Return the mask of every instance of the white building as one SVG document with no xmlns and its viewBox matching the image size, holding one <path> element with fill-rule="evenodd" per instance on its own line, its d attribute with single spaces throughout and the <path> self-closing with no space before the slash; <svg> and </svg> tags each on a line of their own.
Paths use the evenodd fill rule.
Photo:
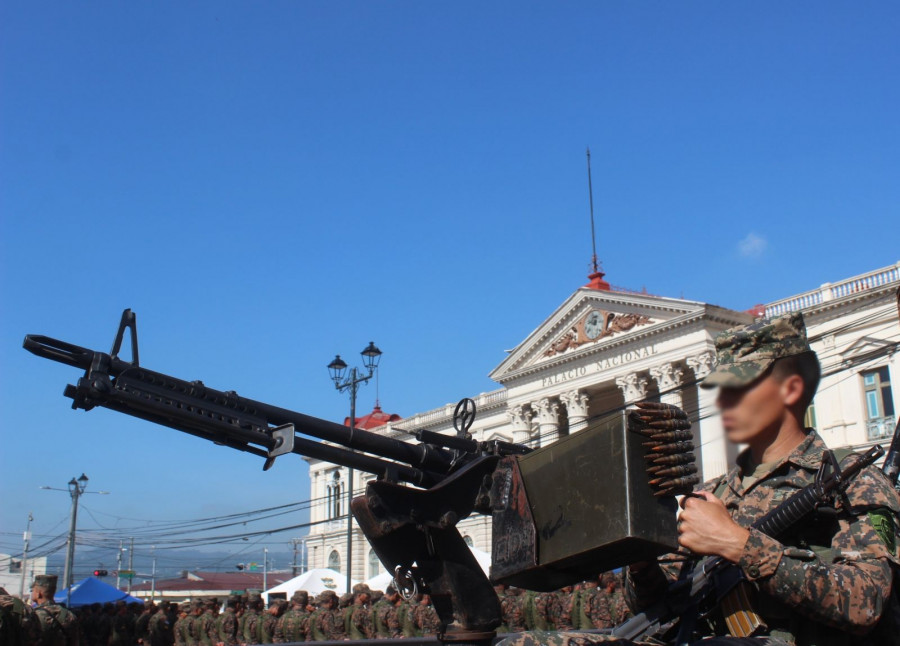
<svg viewBox="0 0 900 646">
<path fill-rule="evenodd" d="M 21 554 L 14 557 L 8 554 L 0 554 L 0 587 L 4 588 L 10 595 L 19 596 L 29 597 L 34 576 L 47 573 L 47 557 L 28 558 L 24 566 L 24 573 Z"/>
<path fill-rule="evenodd" d="M 500 439 L 540 446 L 579 430 L 602 414 L 642 399 L 653 398 L 679 405 L 691 415 L 698 463 L 704 480 L 724 473 L 736 449 L 725 442 L 715 403 L 715 392 L 698 388 L 698 383 L 714 366 L 714 336 L 727 328 L 751 322 L 755 316 L 774 316 L 801 309 L 810 341 L 822 364 L 823 378 L 808 417 L 830 447 L 865 448 L 892 435 L 899 401 L 890 384 L 900 378 L 898 299 L 900 263 L 741 313 L 705 303 L 613 290 L 603 279 L 603 273 L 592 274 L 590 283 L 576 291 L 489 374 L 502 387 L 474 397 L 479 412 L 471 431 L 476 440 Z M 310 459 L 313 528 L 307 539 L 310 567 L 329 567 L 346 573 L 346 469 Z M 453 433 L 452 418 L 455 403 L 404 418 L 398 427 Z M 363 581 L 384 570 L 358 528 L 354 531 L 352 577 Z M 460 531 L 471 545 L 491 552 L 491 518 L 477 514 L 459 524 Z M 370 475 L 355 472 L 353 492 L 362 492 Z M 391 436 L 393 421 L 371 430 Z"/>
</svg>

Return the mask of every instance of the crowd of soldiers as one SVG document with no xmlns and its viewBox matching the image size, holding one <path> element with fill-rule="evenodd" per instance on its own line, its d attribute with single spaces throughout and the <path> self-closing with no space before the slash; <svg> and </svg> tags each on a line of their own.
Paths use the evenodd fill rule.
<svg viewBox="0 0 900 646">
<path fill-rule="evenodd" d="M 14 608 L 22 628 L 17 640 L 7 640 L 11 646 L 230 646 L 301 642 L 423 637 L 437 634 L 442 626 L 428 594 L 419 594 L 407 600 L 391 585 L 385 592 L 371 590 L 366 584 L 356 584 L 352 592 L 339 597 L 334 591 L 326 590 L 312 599 L 306 591 L 296 591 L 290 599 L 271 598 L 266 608 L 260 591 L 230 595 L 223 603 L 217 599 L 199 599 L 179 604 L 164 601 L 159 604 L 96 603 L 71 610 L 46 601 L 34 609 L 21 602 Z M 497 632 L 520 632 L 528 630 L 579 630 L 611 627 L 627 618 L 628 612 L 616 575 L 608 573 L 597 579 L 553 592 L 540 593 L 502 586 L 496 586 L 504 620 Z"/>
<path fill-rule="evenodd" d="M 504 623 L 497 629 L 497 633 L 517 633 L 525 631 L 562 631 L 603 629 L 610 628 L 628 619 L 631 615 L 621 588 L 621 579 L 616 573 L 608 572 L 597 579 L 589 580 L 551 592 L 537 592 L 497 585 L 495 589 L 500 600 Z"/>
</svg>

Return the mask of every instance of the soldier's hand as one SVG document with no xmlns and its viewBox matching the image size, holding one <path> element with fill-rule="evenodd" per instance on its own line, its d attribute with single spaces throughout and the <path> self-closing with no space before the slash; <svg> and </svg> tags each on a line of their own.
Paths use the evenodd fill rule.
<svg viewBox="0 0 900 646">
<path fill-rule="evenodd" d="M 720 556 L 734 563 L 739 561 L 745 544 L 749 537 L 749 531 L 736 523 L 731 517 L 723 502 L 710 492 L 699 492 L 683 499 L 681 504 L 683 508 L 678 520 L 679 544 L 696 554 Z"/>
</svg>

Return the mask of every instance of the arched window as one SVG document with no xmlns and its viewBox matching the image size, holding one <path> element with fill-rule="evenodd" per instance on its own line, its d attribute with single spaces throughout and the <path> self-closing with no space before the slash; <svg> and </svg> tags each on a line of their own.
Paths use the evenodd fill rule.
<svg viewBox="0 0 900 646">
<path fill-rule="evenodd" d="M 332 482 L 327 485 L 327 497 L 328 519 L 336 519 L 341 517 L 341 493 L 342 485 L 339 471 L 335 470 L 333 473 Z"/>
<path fill-rule="evenodd" d="M 474 546 L 474 542 L 470 535 L 464 535 L 463 539 L 467 546 L 471 548 Z"/>
<path fill-rule="evenodd" d="M 380 572 L 380 561 L 373 549 L 370 549 L 368 555 L 368 578 L 376 577 Z"/>
<path fill-rule="evenodd" d="M 341 561 L 339 553 L 334 549 L 330 554 L 328 560 L 328 568 L 340 573 L 341 569 Z"/>
</svg>

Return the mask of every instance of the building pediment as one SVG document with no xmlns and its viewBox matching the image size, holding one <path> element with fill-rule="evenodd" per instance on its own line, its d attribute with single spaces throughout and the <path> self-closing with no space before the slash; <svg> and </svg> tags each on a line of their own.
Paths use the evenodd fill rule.
<svg viewBox="0 0 900 646">
<path fill-rule="evenodd" d="M 492 379 L 502 383 L 526 371 L 538 370 L 558 364 L 563 361 L 600 351 L 613 345 L 654 332 L 674 321 L 704 313 L 706 306 L 697 302 L 646 295 L 581 288 L 568 299 L 539 327 L 528 336 L 490 375 Z"/>
<path fill-rule="evenodd" d="M 863 336 L 855 341 L 843 351 L 841 352 L 842 362 L 844 366 L 863 363 L 875 357 L 883 356 L 892 346 L 896 349 L 897 343 L 882 339 L 875 338 L 868 336 Z"/>
</svg>

